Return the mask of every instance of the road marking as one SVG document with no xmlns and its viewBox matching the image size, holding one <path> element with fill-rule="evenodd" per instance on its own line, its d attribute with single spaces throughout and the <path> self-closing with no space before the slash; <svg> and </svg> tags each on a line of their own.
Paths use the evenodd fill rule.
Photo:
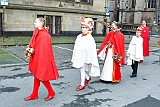
<svg viewBox="0 0 160 107">
<path fill-rule="evenodd" d="M 6 50 L 2 48 L 1 49 L 9 54 L 14 57 L 25 63 L 27 62 L 24 61 L 18 57 L 14 55 Z"/>
<path fill-rule="evenodd" d="M 54 45 L 53 46 L 55 47 L 66 50 L 73 51 L 73 50 L 66 48 L 61 47 Z"/>
<path fill-rule="evenodd" d="M 53 45 L 55 47 L 66 50 L 72 51 L 74 51 L 68 48 L 64 48 L 59 46 Z M 95 49 L 98 50 L 100 49 Z M 98 44 L 97 46 L 99 46 Z"/>
</svg>

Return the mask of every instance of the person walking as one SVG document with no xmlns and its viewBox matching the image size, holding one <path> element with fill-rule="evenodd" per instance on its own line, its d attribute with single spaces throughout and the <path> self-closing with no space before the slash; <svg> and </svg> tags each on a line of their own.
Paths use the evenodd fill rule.
<svg viewBox="0 0 160 107">
<path fill-rule="evenodd" d="M 143 56 L 145 57 L 149 56 L 149 27 L 147 27 L 147 25 L 146 21 L 143 20 L 141 26 L 138 28 L 142 30 L 142 32 L 141 36 L 143 39 Z M 138 61 L 141 62 L 143 62 L 143 60 Z"/>
<path fill-rule="evenodd" d="M 120 70 L 120 66 L 123 65 L 121 66 L 125 65 L 125 50 L 124 45 L 125 47 L 125 42 L 124 35 L 122 34 L 118 28 L 119 28 L 118 22 L 114 21 L 111 24 L 111 29 L 107 35 L 105 37 L 97 53 L 98 57 L 103 60 L 104 60 L 104 62 L 100 78 L 101 83 L 102 82 L 112 82 L 116 83 L 120 82 L 122 78 Z"/>
<path fill-rule="evenodd" d="M 160 38 L 157 43 L 160 45 Z"/>
<path fill-rule="evenodd" d="M 54 97 L 55 93 L 49 81 L 51 80 L 55 80 L 59 78 L 59 74 L 57 69 L 56 64 L 54 60 L 54 56 L 52 46 L 51 40 L 52 40 L 50 35 L 49 35 L 48 31 L 45 26 L 45 22 L 46 23 L 44 18 L 37 18 L 34 23 L 36 29 L 34 30 L 33 35 L 30 41 L 30 43 L 27 49 L 26 48 L 26 53 L 25 53 L 28 58 L 29 56 L 29 63 L 28 70 L 32 73 L 34 77 L 34 81 L 33 90 L 31 95 L 23 99 L 26 101 L 30 100 L 34 100 L 38 99 L 38 91 L 40 86 L 40 82 L 42 82 L 47 89 L 48 91 L 48 95 L 45 99 L 46 101 L 50 100 Z"/>
<path fill-rule="evenodd" d="M 91 76 L 100 76 L 100 70 L 97 56 L 96 52 L 96 44 L 94 39 L 91 34 L 93 30 L 94 24 L 94 22 L 92 18 L 82 18 L 81 26 L 82 34 L 79 34 L 76 39 L 73 51 L 72 59 L 71 62 L 73 63 L 72 66 L 78 69 L 79 69 L 81 76 L 81 81 L 80 85 L 76 88 L 76 91 L 79 91 L 85 89 L 85 88 L 91 80 Z M 89 71 L 89 76 L 88 73 L 86 71 Z"/>
<path fill-rule="evenodd" d="M 132 75 L 130 77 L 132 78 L 137 77 L 138 62 L 141 60 L 143 61 L 143 38 L 141 37 L 142 31 L 142 30 L 138 28 L 136 31 L 136 36 L 133 36 L 131 41 L 129 45 L 129 47 L 127 51 L 128 60 L 127 61 L 127 65 L 131 65 L 132 71 Z"/>
</svg>

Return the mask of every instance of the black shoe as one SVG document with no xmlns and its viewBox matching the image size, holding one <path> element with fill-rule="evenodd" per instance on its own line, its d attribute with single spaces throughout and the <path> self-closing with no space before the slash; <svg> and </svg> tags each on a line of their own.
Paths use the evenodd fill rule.
<svg viewBox="0 0 160 107">
<path fill-rule="evenodd" d="M 136 74 L 132 74 L 130 77 L 133 78 L 138 76 Z"/>
</svg>

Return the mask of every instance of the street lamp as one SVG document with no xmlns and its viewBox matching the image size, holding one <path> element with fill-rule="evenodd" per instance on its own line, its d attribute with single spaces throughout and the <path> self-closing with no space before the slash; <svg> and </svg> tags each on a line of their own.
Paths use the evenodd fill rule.
<svg viewBox="0 0 160 107">
<path fill-rule="evenodd" d="M 124 1 L 122 0 L 122 1 L 121 5 L 122 3 L 121 11 L 121 26 L 122 28 L 122 24 L 123 12 L 123 5 Z"/>
<path fill-rule="evenodd" d="M 2 28 L 2 32 L 3 38 L 2 36 L 3 39 L 3 43 L 4 41 L 4 35 L 5 37 L 4 32 L 5 20 L 5 11 L 6 7 L 8 4 L 8 0 L 1 0 L 1 4 L 3 7 L 3 17 Z"/>
<path fill-rule="evenodd" d="M 157 13 L 158 17 L 157 19 L 159 20 L 157 20 L 158 22 L 158 29 L 159 41 L 160 39 L 160 8 L 158 8 L 158 15 Z M 159 63 L 160 61 L 160 48 L 159 50 Z"/>
<path fill-rule="evenodd" d="M 2 32 L 3 38 L 2 36 L 3 40 L 2 40 L 4 43 L 4 39 L 5 35 L 4 33 L 5 27 L 4 29 L 5 25 L 5 10 L 6 6 L 3 6 L 3 15 L 2 28 Z"/>
<path fill-rule="evenodd" d="M 128 7 L 128 1 L 125 2 L 125 9 L 124 6 L 124 0 L 121 1 L 121 5 L 120 8 L 121 6 L 120 12 L 121 10 L 121 29 L 122 27 L 122 23 L 123 17 L 123 13 Z M 120 1 L 119 4 L 120 6 Z"/>
<path fill-rule="evenodd" d="M 105 15 L 104 22 L 105 24 L 103 26 L 103 31 L 102 29 L 103 35 L 104 37 L 106 35 L 107 25 L 106 23 L 109 21 L 107 19 L 109 18 L 110 10 L 108 7 L 108 0 L 105 0 L 105 8 L 104 6 L 105 10 Z"/>
</svg>

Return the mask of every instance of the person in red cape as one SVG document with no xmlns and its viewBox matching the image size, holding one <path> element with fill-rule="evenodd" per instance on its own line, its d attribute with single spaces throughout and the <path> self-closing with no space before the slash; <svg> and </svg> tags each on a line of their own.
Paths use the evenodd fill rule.
<svg viewBox="0 0 160 107">
<path fill-rule="evenodd" d="M 102 82 L 120 82 L 122 78 L 120 70 L 120 65 L 125 65 L 125 41 L 124 36 L 120 31 L 118 28 L 118 23 L 115 21 L 113 21 L 111 25 L 111 31 L 107 34 L 102 43 L 97 53 L 99 58 L 103 60 L 104 60 L 103 68 L 101 73 L 100 80 Z"/>
<path fill-rule="evenodd" d="M 157 43 L 160 45 L 160 41 L 159 39 Z"/>
<path fill-rule="evenodd" d="M 149 56 L 149 27 L 147 27 L 146 23 L 147 22 L 143 20 L 141 26 L 138 28 L 142 30 L 142 32 L 141 36 L 143 39 L 143 55 L 144 57 Z M 142 60 L 139 62 L 144 62 Z"/>
<path fill-rule="evenodd" d="M 34 82 L 33 91 L 31 95 L 23 99 L 25 100 L 25 101 L 38 99 L 38 90 L 40 86 L 40 82 L 42 82 L 47 89 L 48 91 L 48 95 L 45 99 L 46 101 L 50 100 L 54 97 L 55 93 L 49 81 L 51 80 L 55 80 L 59 78 L 59 75 L 54 58 L 52 46 L 51 40 L 52 40 L 50 35 L 49 35 L 48 31 L 45 26 L 45 19 L 43 18 L 37 18 L 34 24 L 36 29 L 34 30 L 33 35 L 30 41 L 28 48 L 30 48 L 34 49 L 34 50 L 33 54 L 32 52 L 29 61 L 29 66 L 28 68 L 30 72 L 34 75 Z"/>
</svg>

